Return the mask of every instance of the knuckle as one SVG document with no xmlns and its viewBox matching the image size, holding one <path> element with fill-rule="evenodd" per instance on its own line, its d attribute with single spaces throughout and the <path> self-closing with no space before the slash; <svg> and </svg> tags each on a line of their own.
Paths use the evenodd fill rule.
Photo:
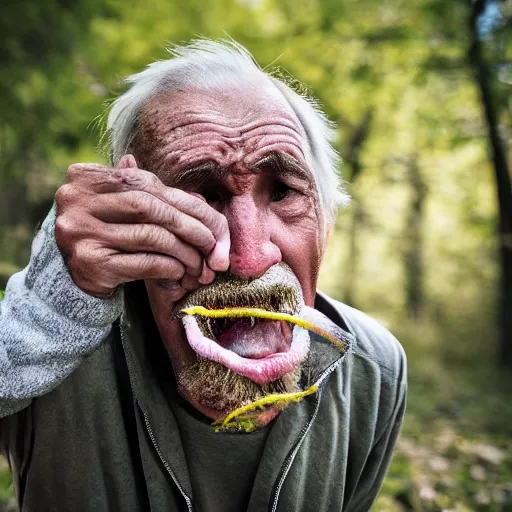
<svg viewBox="0 0 512 512">
<path fill-rule="evenodd" d="M 61 208 L 73 202 L 75 198 L 74 187 L 69 184 L 64 184 L 56 190 L 55 198 L 57 205 Z"/>
<path fill-rule="evenodd" d="M 215 210 L 214 211 L 213 220 L 218 229 L 220 233 L 225 234 L 229 232 L 229 227 L 227 219 L 225 216 Z"/>
<path fill-rule="evenodd" d="M 131 197 L 131 206 L 134 214 L 138 217 L 142 218 L 146 218 L 151 207 L 151 197 L 147 194 L 143 192 L 134 192 Z"/>
<path fill-rule="evenodd" d="M 144 224 L 136 224 L 131 231 L 131 240 L 140 244 L 144 244 L 144 243 L 148 242 L 149 237 L 148 230 L 147 226 Z"/>
<path fill-rule="evenodd" d="M 183 228 L 183 221 L 181 212 L 178 209 L 171 207 L 168 210 L 167 217 L 167 221 L 174 229 L 179 230 Z"/>
<path fill-rule="evenodd" d="M 57 241 L 63 243 L 67 243 L 75 232 L 73 223 L 69 217 L 64 215 L 58 215 L 55 221 L 55 236 Z"/>
<path fill-rule="evenodd" d="M 153 258 L 152 255 L 148 254 L 140 254 L 137 259 L 137 266 L 139 267 L 141 274 L 145 274 L 149 272 L 155 268 L 155 263 Z"/>
<path fill-rule="evenodd" d="M 119 281 L 109 268 L 109 256 L 97 249 L 92 241 L 82 241 L 74 244 L 71 256 L 67 259 L 66 263 L 70 276 L 77 286 L 87 293 L 96 296 L 105 296 L 111 293 L 118 285 Z"/>
<path fill-rule="evenodd" d="M 66 175 L 67 181 L 70 182 L 77 178 L 83 171 L 83 164 L 80 164 L 74 163 L 67 168 Z"/>
<path fill-rule="evenodd" d="M 156 255 L 149 253 L 143 253 L 138 260 L 139 271 L 141 275 L 148 276 L 164 276 L 165 271 L 165 267 L 164 260 L 162 256 Z"/>
<path fill-rule="evenodd" d="M 144 274 L 164 276 L 174 281 L 177 281 L 181 279 L 185 273 L 185 267 L 178 261 L 173 258 L 151 254 L 143 254 L 141 261 L 141 266 Z"/>
<path fill-rule="evenodd" d="M 161 184 L 160 180 L 157 177 L 154 173 L 148 171 L 137 169 L 130 169 L 128 172 L 136 178 L 135 183 L 141 190 L 151 190 L 155 188 L 159 188 Z"/>
<path fill-rule="evenodd" d="M 211 233 L 202 238 L 198 246 L 202 252 L 207 253 L 211 252 L 215 246 L 216 242 L 215 238 L 214 237 Z"/>
<path fill-rule="evenodd" d="M 162 186 L 162 182 L 160 180 L 157 176 L 157 175 L 151 172 L 147 172 L 148 176 L 148 184 L 153 187 L 155 188 L 159 188 Z"/>
<path fill-rule="evenodd" d="M 171 260 L 169 267 L 170 272 L 172 272 L 172 274 L 175 280 L 178 280 L 182 278 L 185 274 L 186 270 L 184 266 L 179 262 L 175 260 Z"/>
<path fill-rule="evenodd" d="M 133 229 L 132 235 L 136 245 L 140 245 L 147 248 L 154 249 L 162 249 L 165 243 L 165 232 L 157 226 L 144 224 L 137 224 Z"/>
<path fill-rule="evenodd" d="M 221 213 L 214 209 L 213 207 L 202 201 L 198 200 L 200 204 L 198 204 L 198 211 L 200 211 L 203 222 L 213 231 L 217 234 L 221 236 L 226 234 L 229 230 L 228 223 L 226 217 Z"/>
</svg>

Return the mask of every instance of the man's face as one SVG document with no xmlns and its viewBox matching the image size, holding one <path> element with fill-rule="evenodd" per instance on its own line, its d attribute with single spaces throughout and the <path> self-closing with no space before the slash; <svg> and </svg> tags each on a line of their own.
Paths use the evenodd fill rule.
<svg viewBox="0 0 512 512">
<path fill-rule="evenodd" d="M 200 194 L 228 220 L 231 238 L 229 275 L 221 277 L 228 282 L 259 278 L 276 269 L 289 267 L 295 276 L 307 306 L 313 306 L 321 256 L 324 248 L 320 239 L 320 222 L 314 182 L 306 165 L 304 152 L 305 142 L 302 128 L 294 113 L 277 89 L 256 87 L 225 92 L 174 92 L 155 96 L 145 106 L 134 149 L 140 167 L 155 172 L 165 185 Z M 181 391 L 190 403 L 204 414 L 214 419 L 224 416 L 232 409 L 269 391 L 291 391 L 297 384 L 297 371 L 273 372 L 272 382 L 254 383 L 220 364 L 198 356 L 189 343 L 181 321 L 173 318 L 175 307 L 161 282 L 147 280 L 146 284 L 154 317 L 173 364 Z M 287 324 L 266 321 L 249 333 L 249 323 L 239 322 L 232 331 L 238 340 L 237 353 L 250 360 L 271 356 L 274 352 L 285 353 L 290 349 L 291 330 Z"/>
</svg>

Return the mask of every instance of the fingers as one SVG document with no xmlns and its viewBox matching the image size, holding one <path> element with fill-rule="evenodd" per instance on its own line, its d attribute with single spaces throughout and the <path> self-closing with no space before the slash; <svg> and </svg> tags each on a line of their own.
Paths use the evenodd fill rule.
<svg viewBox="0 0 512 512">
<path fill-rule="evenodd" d="M 181 281 L 181 285 L 185 290 L 190 291 L 197 289 L 203 285 L 207 285 L 214 281 L 215 276 L 215 272 L 209 268 L 206 262 L 203 262 L 202 271 L 199 277 L 188 273 L 184 275 Z"/>
<path fill-rule="evenodd" d="M 132 167 L 113 169 L 95 164 L 75 164 L 68 169 L 68 182 L 72 183 L 77 180 L 81 180 L 88 190 L 101 194 L 134 191 L 141 191 L 160 199 L 177 210 L 197 220 L 210 230 L 215 240 L 215 244 L 208 249 L 208 263 L 213 270 L 226 271 L 229 266 L 229 255 L 230 241 L 229 230 L 226 218 L 209 205 L 201 198 L 184 191 L 163 185 L 156 175 L 150 172 Z M 132 155 L 124 155 L 119 164 L 127 165 L 137 165 Z M 188 227 L 182 231 L 190 233 Z M 207 249 L 202 247 L 203 252 Z"/>
<path fill-rule="evenodd" d="M 161 226 L 185 242 L 195 247 L 205 255 L 210 254 L 216 243 L 214 235 L 206 226 L 196 219 L 171 206 L 157 197 L 146 192 L 137 190 L 126 192 L 98 195 L 90 206 L 90 211 L 93 216 L 106 223 L 148 223 Z"/>
<path fill-rule="evenodd" d="M 170 293 L 179 298 L 187 292 L 214 281 L 215 271 L 226 271 L 229 266 L 230 237 L 226 218 L 208 204 L 202 195 L 165 186 L 155 174 L 137 168 L 136 159 L 130 154 L 122 156 L 115 169 L 97 164 L 74 164 L 68 170 L 68 183 L 59 189 L 56 196 L 57 209 L 56 230 L 57 243 L 66 260 L 72 277 L 81 288 L 97 296 L 110 293 L 122 283 L 142 279 L 158 279 L 174 284 Z"/>
<path fill-rule="evenodd" d="M 77 286 L 86 292 L 94 296 L 101 297 L 110 295 L 119 285 L 136 280 L 155 279 L 163 279 L 171 281 L 179 281 L 185 274 L 185 266 L 175 258 L 155 253 L 123 253 L 105 248 L 92 240 L 85 240 L 75 244 L 73 253 L 67 256 L 67 263 L 71 277 Z"/>
<path fill-rule="evenodd" d="M 122 254 L 114 255 L 110 260 L 111 267 L 114 269 L 121 283 L 144 279 L 167 279 L 177 281 L 185 275 L 185 268 L 182 263 L 173 258 L 162 255 L 150 253 L 138 253 L 134 254 Z"/>
<path fill-rule="evenodd" d="M 166 199 L 181 211 L 197 219 L 211 231 L 216 241 L 215 245 L 207 258 L 210 268 L 216 271 L 227 271 L 229 264 L 230 238 L 229 228 L 226 217 L 218 212 L 204 201 L 182 190 L 166 187 L 165 193 Z"/>
<path fill-rule="evenodd" d="M 102 233 L 98 231 L 98 237 L 104 242 L 105 246 L 114 249 L 122 248 L 123 252 L 132 252 L 159 253 L 173 257 L 180 261 L 186 269 L 187 274 L 198 277 L 201 276 L 203 269 L 203 262 L 201 254 L 191 246 L 183 242 L 173 234 L 160 226 L 152 224 L 110 224 L 104 229 Z"/>
<path fill-rule="evenodd" d="M 212 269 L 218 271 L 226 271 L 229 266 L 230 235 L 226 218 L 200 198 L 182 190 L 164 186 L 155 174 L 136 168 L 113 169 L 96 164 L 74 164 L 68 170 L 68 183 L 72 184 L 79 180 L 82 188 L 86 189 L 88 193 L 94 193 L 101 194 L 127 192 L 144 192 L 159 199 L 182 214 L 199 221 L 195 223 L 176 212 L 168 215 L 174 215 L 179 231 L 178 236 L 187 236 L 185 240 L 195 245 L 193 238 L 197 231 L 198 223 L 202 224 L 211 231 L 213 243 L 206 243 L 203 235 L 199 235 L 197 244 L 203 242 L 203 246 L 197 246 L 203 253 L 208 254 L 207 261 Z M 134 205 L 142 214 L 151 201 L 139 195 Z M 124 155 L 119 164 L 132 165 L 136 164 L 135 159 L 130 155 Z"/>
<path fill-rule="evenodd" d="M 206 262 L 203 262 L 203 269 L 198 281 L 200 284 L 205 285 L 212 283 L 215 277 L 215 272 L 210 268 Z"/>
</svg>

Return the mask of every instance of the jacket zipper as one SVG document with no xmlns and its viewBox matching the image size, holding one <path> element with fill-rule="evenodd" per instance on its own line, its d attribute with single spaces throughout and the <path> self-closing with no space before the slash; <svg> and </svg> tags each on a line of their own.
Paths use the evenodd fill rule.
<svg viewBox="0 0 512 512">
<path fill-rule="evenodd" d="M 280 478 L 274 494 L 272 502 L 271 512 L 276 512 L 279 495 L 287 475 L 301 445 L 312 425 L 318 413 L 321 390 L 319 387 L 316 397 L 315 407 L 314 411 L 305 427 L 300 431 L 299 438 L 293 450 L 282 465 Z M 316 383 L 319 386 L 337 367 L 344 359 L 343 357 L 330 365 L 320 376 Z"/>
<path fill-rule="evenodd" d="M 163 456 L 161 452 L 154 436 L 152 428 L 146 413 L 144 411 L 140 406 L 140 404 L 138 404 L 143 414 L 147 432 L 152 441 L 154 447 L 161 461 L 177 487 L 185 500 L 186 501 L 189 512 L 193 512 L 193 508 L 191 500 L 186 494 L 181 486 L 178 481 L 169 465 Z"/>
<path fill-rule="evenodd" d="M 187 505 L 188 512 L 193 512 L 192 502 L 189 496 L 187 495 L 178 481 L 170 466 L 164 457 L 159 447 L 153 432 L 148 416 L 140 404 L 136 397 L 136 402 L 144 417 L 145 427 L 155 449 L 162 463 L 183 497 Z M 127 365 L 130 370 L 131 366 L 126 355 L 126 340 L 124 331 L 122 325 L 122 318 L 119 325 L 121 339 L 125 353 L 125 357 Z M 130 371 L 129 372 L 130 384 L 133 392 L 134 388 Z"/>
</svg>

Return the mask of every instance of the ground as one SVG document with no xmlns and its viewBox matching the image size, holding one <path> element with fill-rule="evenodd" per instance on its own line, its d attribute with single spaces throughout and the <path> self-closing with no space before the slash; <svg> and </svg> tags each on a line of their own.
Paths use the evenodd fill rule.
<svg viewBox="0 0 512 512">
<path fill-rule="evenodd" d="M 393 461 L 380 496 L 373 510 L 378 512 L 397 511 L 426 511 L 452 512 L 480 511 L 499 512 L 512 511 L 512 373 L 495 367 L 493 355 L 482 353 L 481 357 L 456 358 L 425 347 L 406 344 L 407 335 L 404 331 L 403 338 L 409 361 L 409 392 L 407 413 Z M 400 337 L 400 329 L 396 333 Z"/>
</svg>

